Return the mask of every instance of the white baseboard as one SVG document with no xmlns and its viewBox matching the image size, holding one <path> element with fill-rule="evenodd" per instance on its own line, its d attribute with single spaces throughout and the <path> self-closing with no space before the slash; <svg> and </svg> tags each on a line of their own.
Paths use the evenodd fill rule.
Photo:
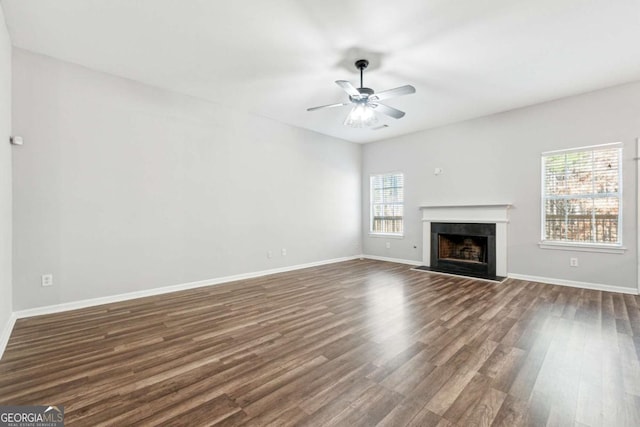
<svg viewBox="0 0 640 427">
<path fill-rule="evenodd" d="M 17 317 L 15 313 L 11 313 L 4 327 L 0 336 L 0 360 L 3 355 L 7 345 L 15 323 Z"/>
<path fill-rule="evenodd" d="M 617 286 L 602 284 L 587 282 L 576 281 L 561 279 L 543 277 L 519 274 L 513 273 L 509 273 L 507 277 L 520 280 L 537 282 L 541 283 L 579 288 L 602 291 L 613 292 L 638 295 L 638 289 Z"/>
<path fill-rule="evenodd" d="M 360 258 L 360 256 L 350 256 L 284 267 L 260 271 L 216 278 L 199 281 L 167 286 L 145 290 L 109 296 L 76 301 L 22 310 L 14 312 L 15 317 L 19 319 L 29 317 L 62 312 L 139 298 L 158 295 L 202 287 L 221 284 L 279 273 L 346 261 Z"/>
<path fill-rule="evenodd" d="M 405 264 L 409 265 L 418 266 L 424 264 L 420 261 L 393 258 L 371 255 L 364 255 L 364 254 L 360 256 L 362 258 L 381 261 L 382 261 Z"/>
</svg>

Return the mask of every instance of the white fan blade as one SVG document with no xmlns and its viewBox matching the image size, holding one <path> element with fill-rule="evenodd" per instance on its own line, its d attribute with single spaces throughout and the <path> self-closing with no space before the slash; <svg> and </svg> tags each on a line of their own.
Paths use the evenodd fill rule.
<svg viewBox="0 0 640 427">
<path fill-rule="evenodd" d="M 339 80 L 335 82 L 335 83 L 342 87 L 343 90 L 349 95 L 353 97 L 358 97 L 358 99 L 361 95 L 359 91 L 348 81 L 343 80 Z"/>
<path fill-rule="evenodd" d="M 387 99 L 393 97 L 415 93 L 416 89 L 410 85 L 406 85 L 400 87 L 383 91 L 375 94 L 369 97 L 369 101 L 377 101 Z"/>
<path fill-rule="evenodd" d="M 387 115 L 393 118 L 398 119 L 402 118 L 405 114 L 405 112 L 399 110 L 388 106 L 383 104 L 369 104 L 374 110 Z"/>
<path fill-rule="evenodd" d="M 313 111 L 326 108 L 330 108 L 342 106 L 350 105 L 350 103 L 335 103 L 337 104 L 332 104 L 308 108 L 307 111 Z"/>
</svg>

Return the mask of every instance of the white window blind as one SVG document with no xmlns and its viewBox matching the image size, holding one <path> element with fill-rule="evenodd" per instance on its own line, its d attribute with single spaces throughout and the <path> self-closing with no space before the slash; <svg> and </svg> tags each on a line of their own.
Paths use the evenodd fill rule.
<svg viewBox="0 0 640 427">
<path fill-rule="evenodd" d="M 542 235 L 543 241 L 548 241 L 621 245 L 621 215 L 622 209 L 621 166 L 622 144 L 609 144 L 581 149 L 551 152 L 542 154 L 543 189 L 542 212 L 543 226 Z"/>
<path fill-rule="evenodd" d="M 370 216 L 371 220 L 370 225 L 370 232 L 374 234 L 380 234 L 403 235 L 404 193 L 404 177 L 402 173 L 390 173 L 388 174 L 372 175 L 370 178 L 371 209 Z"/>
</svg>

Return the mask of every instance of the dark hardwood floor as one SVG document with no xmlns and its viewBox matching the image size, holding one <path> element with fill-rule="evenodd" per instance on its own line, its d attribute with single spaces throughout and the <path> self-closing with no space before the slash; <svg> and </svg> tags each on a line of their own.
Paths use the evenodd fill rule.
<svg viewBox="0 0 640 427">
<path fill-rule="evenodd" d="M 63 313 L 18 320 L 0 365 L 0 404 L 64 404 L 67 425 L 227 425 L 263 425 L 428 426 L 471 425 L 640 426 L 640 299 L 636 296 L 585 290 L 513 280 L 498 284 L 415 271 L 404 265 L 367 260 L 353 261 Z"/>
</svg>

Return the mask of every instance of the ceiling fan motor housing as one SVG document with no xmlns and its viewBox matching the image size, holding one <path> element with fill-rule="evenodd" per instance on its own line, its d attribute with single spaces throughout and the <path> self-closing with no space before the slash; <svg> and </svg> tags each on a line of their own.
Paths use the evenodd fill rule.
<svg viewBox="0 0 640 427">
<path fill-rule="evenodd" d="M 357 87 L 358 92 L 362 95 L 359 97 L 354 97 L 350 95 L 349 98 L 351 102 L 363 102 L 367 100 L 369 96 L 370 96 L 374 94 L 374 90 L 370 88 L 362 87 L 358 88 Z"/>
</svg>

